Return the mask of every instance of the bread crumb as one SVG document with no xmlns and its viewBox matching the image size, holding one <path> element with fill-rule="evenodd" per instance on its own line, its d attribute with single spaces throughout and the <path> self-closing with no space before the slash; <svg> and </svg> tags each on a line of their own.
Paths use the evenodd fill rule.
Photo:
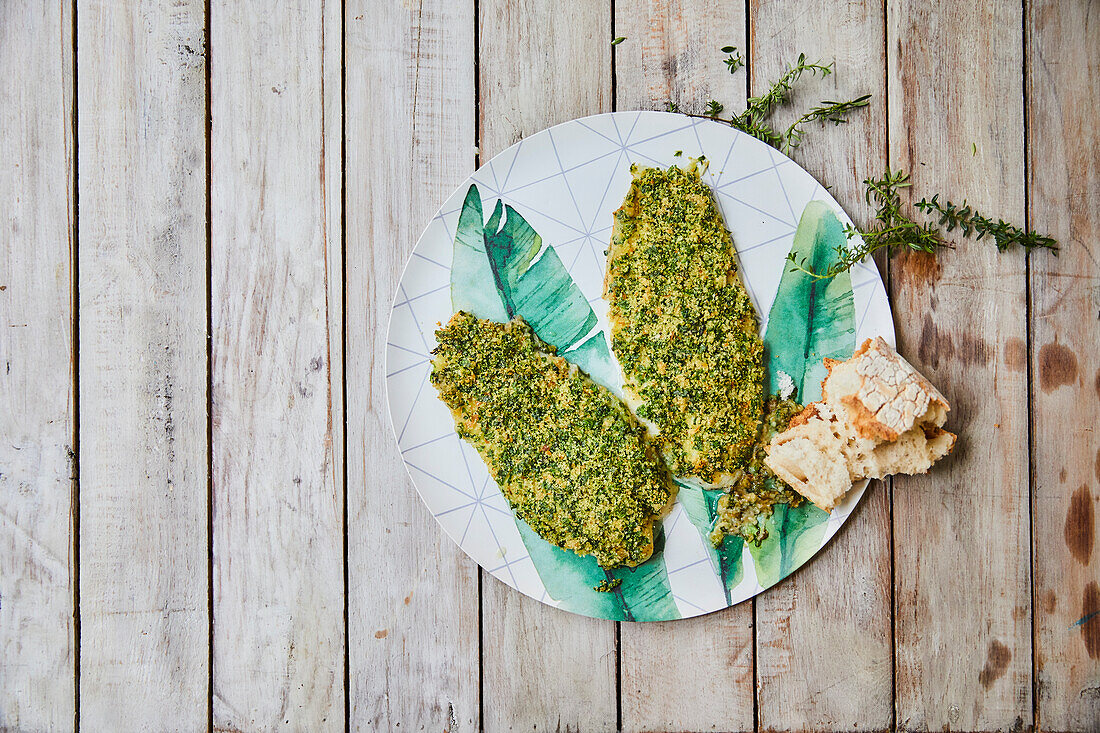
<svg viewBox="0 0 1100 733">
<path fill-rule="evenodd" d="M 789 399 L 793 394 L 795 390 L 795 385 L 791 376 L 782 370 L 778 370 L 778 379 L 780 398 L 784 400 Z"/>
</svg>

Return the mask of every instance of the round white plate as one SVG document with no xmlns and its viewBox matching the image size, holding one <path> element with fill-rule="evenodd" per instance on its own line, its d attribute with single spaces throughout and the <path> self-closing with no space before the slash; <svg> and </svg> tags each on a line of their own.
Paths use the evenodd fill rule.
<svg viewBox="0 0 1100 733">
<path fill-rule="evenodd" d="M 588 615 L 633 619 L 597 601 L 611 594 L 598 594 L 594 605 L 559 590 L 568 579 L 545 577 L 557 571 L 541 552 L 530 553 L 509 506 L 476 451 L 456 436 L 452 417 L 428 380 L 435 329 L 451 317 L 450 268 L 458 218 L 471 183 L 477 186 L 486 218 L 499 200 L 515 209 L 555 251 L 598 317 L 598 327 L 609 333 L 601 290 L 613 213 L 629 190 L 631 163 L 647 166 L 687 165 L 690 158 L 706 157 L 710 164 L 702 179 L 711 187 L 736 245 L 744 281 L 760 314 L 762 335 L 803 208 L 812 200 L 824 201 L 844 224 L 851 221 L 824 188 L 795 162 L 758 140 L 720 123 L 661 112 L 618 112 L 573 120 L 530 136 L 491 159 L 456 190 L 427 225 L 406 266 L 392 310 L 388 336 L 386 378 L 391 418 L 401 454 L 419 494 L 442 527 L 472 559 L 500 580 L 535 599 Z M 679 500 L 664 522 L 664 551 L 649 562 L 660 562 L 670 597 L 661 614 L 637 619 L 690 617 L 718 610 L 751 597 L 776 580 L 774 569 L 760 574 L 748 545 L 743 550 L 742 574 L 734 587 L 724 587 L 715 558 Z M 872 261 L 851 269 L 856 344 L 876 335 L 894 343 L 892 317 L 885 290 Z M 827 543 L 856 506 L 866 483 L 857 486 L 831 514 L 809 548 L 801 550 L 799 564 Z M 795 569 L 784 567 L 780 578 Z"/>
</svg>

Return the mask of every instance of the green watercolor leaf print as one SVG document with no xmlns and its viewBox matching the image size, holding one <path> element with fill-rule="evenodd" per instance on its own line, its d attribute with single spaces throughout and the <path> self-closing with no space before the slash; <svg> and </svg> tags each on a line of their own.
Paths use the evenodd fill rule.
<svg viewBox="0 0 1100 733">
<path fill-rule="evenodd" d="M 622 398 L 622 390 L 620 372 L 611 356 L 606 337 L 602 331 L 596 331 L 587 339 L 578 345 L 562 354 L 566 359 L 575 364 L 597 382 L 608 388 L 618 396 Z"/>
<path fill-rule="evenodd" d="M 665 540 L 663 530 L 659 529 L 655 532 L 653 557 L 634 568 L 619 568 L 608 570 L 601 568 L 593 557 L 577 555 L 547 542 L 537 535 L 524 521 L 516 519 L 520 533 L 548 593 L 563 609 L 599 618 L 624 621 L 648 621 L 671 620 L 679 618 L 679 613 L 668 586 L 667 570 L 662 556 Z M 604 580 L 621 580 L 620 584 L 610 592 L 595 591 L 595 587 Z"/>
<path fill-rule="evenodd" d="M 621 381 L 602 330 L 592 332 L 598 321 L 588 301 L 572 279 L 552 246 L 543 247 L 542 238 L 516 210 L 498 200 L 488 221 L 484 223 L 481 198 L 476 186 L 471 185 L 461 211 L 455 239 L 451 275 L 452 307 L 498 322 L 506 322 L 516 315 L 523 316 L 542 340 L 555 346 L 563 357 L 576 364 L 597 382 L 617 392 L 621 391 Z"/>
<path fill-rule="evenodd" d="M 816 280 L 799 270 L 785 269 L 769 315 L 764 341 L 769 360 L 770 392 L 779 392 L 779 371 L 789 374 L 797 388 L 796 398 L 804 404 L 821 398 L 821 382 L 827 372 L 822 363 L 823 358 L 848 359 L 855 349 L 855 308 L 850 276 L 846 271 L 827 282 Z M 766 588 L 784 578 L 806 561 L 819 549 L 829 514 L 805 500 L 796 507 L 778 504 L 765 525 L 769 536 L 758 546 L 750 545 L 759 584 Z M 826 203 L 811 201 L 804 210 L 795 235 L 792 250 L 800 261 L 804 257 L 816 268 L 826 268 L 837 260 L 837 246 L 847 241 L 842 224 Z"/>
<path fill-rule="evenodd" d="M 664 556 L 665 538 L 663 528 L 655 526 L 653 555 L 646 561 L 633 568 L 627 567 L 618 568 L 608 571 L 611 580 L 617 579 L 622 581 L 614 593 L 621 597 L 622 615 L 621 620 L 642 621 L 670 620 L 679 618 L 679 612 L 671 593 Z"/>
<path fill-rule="evenodd" d="M 471 184 L 464 201 L 455 237 L 450 285 L 453 309 L 467 311 L 478 317 L 504 323 L 516 315 L 524 317 L 541 339 L 557 348 L 559 354 L 585 371 L 594 380 L 621 395 L 621 380 L 603 332 L 597 329 L 597 317 L 552 246 L 543 246 L 543 239 L 516 210 L 498 199 L 488 220 L 484 220 L 480 192 Z M 548 594 L 564 608 L 587 615 L 614 620 L 667 620 L 679 618 L 663 559 L 663 532 L 656 530 L 654 555 L 636 568 L 602 569 L 591 555 L 583 557 L 546 542 L 517 517 L 518 529 Z M 612 593 L 593 590 L 602 581 L 621 579 L 621 583 Z"/>
<path fill-rule="evenodd" d="M 486 252 L 481 198 L 475 186 L 471 186 L 463 203 L 454 243 L 451 273 L 451 299 L 455 311 L 467 311 L 479 317 L 502 323 L 511 319 L 498 288 L 489 288 L 486 283 L 495 282 L 496 277 Z"/>
<path fill-rule="evenodd" d="M 749 550 L 753 557 L 759 586 L 768 588 L 787 576 L 813 556 L 820 547 L 829 514 L 807 501 L 793 508 L 785 504 L 776 505 L 767 523 L 768 535 L 758 547 L 750 543 Z"/>
<path fill-rule="evenodd" d="M 727 606 L 732 604 L 732 591 L 743 580 L 744 570 L 742 559 L 744 543 L 743 538 L 731 535 L 725 537 L 721 545 L 715 549 L 709 538 L 717 516 L 717 502 L 725 491 L 718 489 L 710 490 L 679 482 L 678 497 L 687 515 L 702 537 L 713 567 L 718 575 L 722 584 Z"/>
<path fill-rule="evenodd" d="M 792 378 L 797 389 L 796 398 L 804 404 L 820 399 L 820 385 L 826 374 L 822 360 L 826 358 L 847 359 L 855 350 L 855 313 L 850 274 L 846 271 L 827 281 L 817 280 L 800 271 L 787 268 L 787 261 L 769 316 L 764 345 L 769 355 L 770 393 L 778 392 L 779 371 L 785 372 Z M 838 259 L 836 248 L 847 241 L 842 224 L 826 203 L 812 200 L 805 208 L 796 231 L 792 252 L 799 261 L 805 259 L 814 271 L 821 272 Z"/>
</svg>

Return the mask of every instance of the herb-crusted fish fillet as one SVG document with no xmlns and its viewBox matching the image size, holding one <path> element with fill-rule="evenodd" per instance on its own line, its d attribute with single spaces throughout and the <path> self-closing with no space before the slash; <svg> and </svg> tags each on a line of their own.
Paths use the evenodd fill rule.
<svg viewBox="0 0 1100 733">
<path fill-rule="evenodd" d="M 673 498 L 666 474 L 654 450 L 646 443 L 645 430 L 610 391 L 594 382 L 541 341 L 520 317 L 504 325 L 459 312 L 437 334 L 431 381 L 454 416 L 458 434 L 478 450 L 517 515 L 549 542 L 584 555 L 593 555 L 603 567 L 635 566 L 653 553 L 653 522 L 667 511 Z"/>
<path fill-rule="evenodd" d="M 753 305 L 738 275 L 733 243 L 712 196 L 694 165 L 687 169 L 631 168 L 635 178 L 623 205 L 615 213 L 605 284 L 614 353 L 622 366 L 628 402 L 636 415 L 646 423 L 666 464 L 675 475 L 694 478 L 711 485 L 729 485 L 736 480 L 760 431 L 764 398 L 763 348 Z"/>
</svg>

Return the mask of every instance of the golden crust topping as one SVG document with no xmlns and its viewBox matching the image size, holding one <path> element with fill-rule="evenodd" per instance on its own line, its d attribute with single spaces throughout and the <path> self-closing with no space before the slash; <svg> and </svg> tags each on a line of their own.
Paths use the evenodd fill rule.
<svg viewBox="0 0 1100 733">
<path fill-rule="evenodd" d="M 824 401 L 843 404 L 849 408 L 857 431 L 865 437 L 880 437 L 887 440 L 896 440 L 899 435 L 913 428 L 921 418 L 933 411 L 936 426 L 943 425 L 949 406 L 943 395 L 880 337 L 867 339 L 851 360 L 843 362 L 827 361 L 829 373 L 823 384 Z M 932 410 L 933 405 L 939 406 L 939 410 Z"/>
</svg>

